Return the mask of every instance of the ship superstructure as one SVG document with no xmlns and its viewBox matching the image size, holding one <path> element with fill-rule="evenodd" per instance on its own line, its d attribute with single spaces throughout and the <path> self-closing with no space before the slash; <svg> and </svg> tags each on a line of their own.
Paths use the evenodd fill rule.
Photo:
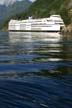
<svg viewBox="0 0 72 108">
<path fill-rule="evenodd" d="M 10 20 L 8 27 L 8 31 L 9 30 L 13 31 L 11 30 L 16 31 L 51 31 L 49 32 L 54 31 L 59 31 L 63 28 L 61 27 L 64 27 L 64 23 L 61 17 L 59 16 L 61 15 L 52 15 L 48 18 L 46 18 L 34 19 L 30 18 L 25 20 Z"/>
</svg>

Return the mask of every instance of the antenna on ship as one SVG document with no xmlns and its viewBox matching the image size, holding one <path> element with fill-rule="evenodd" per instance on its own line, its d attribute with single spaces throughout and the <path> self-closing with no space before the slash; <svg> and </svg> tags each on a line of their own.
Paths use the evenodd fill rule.
<svg viewBox="0 0 72 108">
<path fill-rule="evenodd" d="M 33 19 L 33 16 L 29 16 L 28 19 Z"/>
</svg>

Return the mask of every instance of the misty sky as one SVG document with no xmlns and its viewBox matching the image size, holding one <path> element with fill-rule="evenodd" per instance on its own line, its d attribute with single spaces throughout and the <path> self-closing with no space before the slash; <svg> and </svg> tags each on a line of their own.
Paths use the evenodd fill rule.
<svg viewBox="0 0 72 108">
<path fill-rule="evenodd" d="M 3 4 L 1 5 L 6 4 L 7 5 L 12 4 L 16 1 L 23 1 L 21 0 L 0 0 L 0 4 Z M 37 1 L 35 0 L 28 0 L 32 2 Z"/>
</svg>

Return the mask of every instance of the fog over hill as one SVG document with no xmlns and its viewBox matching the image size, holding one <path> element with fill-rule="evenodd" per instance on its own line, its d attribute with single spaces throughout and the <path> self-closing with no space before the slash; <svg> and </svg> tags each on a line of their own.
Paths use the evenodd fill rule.
<svg viewBox="0 0 72 108">
<path fill-rule="evenodd" d="M 15 15 L 16 14 L 26 11 L 27 8 L 28 10 L 28 7 L 33 3 L 29 0 L 0 0 L 0 25 L 4 23 L 7 19 Z"/>
<path fill-rule="evenodd" d="M 0 4 L 8 6 L 8 5 L 12 5 L 13 4 L 17 1 L 26 1 L 24 0 L 0 0 Z M 29 1 L 33 2 L 37 0 L 29 0 Z"/>
<path fill-rule="evenodd" d="M 17 1 L 15 0 L 0 0 L 0 4 L 3 5 L 7 5 L 5 6 L 11 5 Z"/>
</svg>

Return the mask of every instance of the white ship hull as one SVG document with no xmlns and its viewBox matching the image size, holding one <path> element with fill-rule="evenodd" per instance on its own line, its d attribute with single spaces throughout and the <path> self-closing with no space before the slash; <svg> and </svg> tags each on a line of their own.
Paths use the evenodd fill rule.
<svg viewBox="0 0 72 108">
<path fill-rule="evenodd" d="M 46 31 L 51 32 L 56 31 L 54 32 L 59 31 L 60 31 L 60 26 L 52 25 L 54 26 L 48 27 L 29 27 L 27 26 L 22 28 L 18 27 L 17 28 L 14 24 L 14 27 L 9 27 L 9 29 L 7 30 L 12 31 Z"/>
<path fill-rule="evenodd" d="M 9 22 L 8 29 L 10 31 L 44 31 L 53 32 L 57 32 L 58 30 L 58 33 L 61 29 L 61 28 L 63 25 L 62 26 L 58 23 L 57 22 L 59 21 L 55 22 L 57 21 L 52 19 L 55 19 L 51 17 L 52 18 L 48 18 L 34 19 L 29 19 L 20 21 L 16 20 L 12 20 Z M 63 23 L 61 21 L 63 20 L 59 18 L 56 20 L 61 20 L 60 22 Z"/>
</svg>

